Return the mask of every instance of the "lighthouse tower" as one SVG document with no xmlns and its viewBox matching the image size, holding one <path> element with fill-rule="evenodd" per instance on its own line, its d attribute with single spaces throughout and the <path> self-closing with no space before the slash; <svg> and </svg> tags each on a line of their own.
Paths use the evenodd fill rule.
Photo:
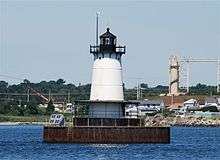
<svg viewBox="0 0 220 160">
<path fill-rule="evenodd" d="M 100 36 L 100 44 L 97 46 L 90 46 L 90 53 L 92 53 L 94 57 L 94 61 L 92 75 L 92 80 L 90 98 L 91 103 L 89 107 L 89 115 L 92 117 L 114 117 L 114 118 L 123 116 L 123 108 L 122 106 L 124 99 L 123 89 L 122 70 L 121 58 L 124 53 L 125 55 L 125 46 L 116 46 L 117 37 L 111 33 L 108 27 L 106 32 Z"/>
</svg>

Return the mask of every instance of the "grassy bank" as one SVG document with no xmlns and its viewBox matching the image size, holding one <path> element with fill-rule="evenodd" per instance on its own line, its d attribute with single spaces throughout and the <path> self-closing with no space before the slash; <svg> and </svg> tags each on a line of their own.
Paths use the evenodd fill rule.
<svg viewBox="0 0 220 160">
<path fill-rule="evenodd" d="M 6 115 L 0 114 L 0 122 L 26 122 L 30 123 L 35 122 L 48 122 L 50 117 L 49 115 L 38 115 L 22 116 L 18 116 Z M 67 114 L 66 116 L 65 114 L 65 121 L 67 122 L 71 122 L 72 115 L 71 114 Z"/>
<path fill-rule="evenodd" d="M 0 122 L 48 122 L 49 118 L 49 116 L 42 115 L 32 116 L 18 116 L 4 115 L 0 115 Z"/>
</svg>

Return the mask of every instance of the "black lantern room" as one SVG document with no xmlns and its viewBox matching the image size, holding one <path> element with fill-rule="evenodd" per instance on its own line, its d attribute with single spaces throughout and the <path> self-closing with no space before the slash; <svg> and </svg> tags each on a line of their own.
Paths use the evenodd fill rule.
<svg viewBox="0 0 220 160">
<path fill-rule="evenodd" d="M 105 53 L 112 53 L 121 54 L 119 55 L 125 54 L 125 46 L 117 46 L 117 37 L 113 34 L 111 33 L 109 28 L 107 28 L 106 32 L 99 37 L 100 39 L 100 45 L 98 46 L 90 46 L 90 53 L 96 54 L 100 53 L 104 54 Z"/>
<path fill-rule="evenodd" d="M 111 33 L 110 34 L 110 30 L 108 27 L 107 30 L 104 34 L 103 33 L 100 37 L 100 45 L 101 45 L 105 46 L 103 45 L 110 46 L 116 46 L 116 39 L 117 37 Z"/>
</svg>

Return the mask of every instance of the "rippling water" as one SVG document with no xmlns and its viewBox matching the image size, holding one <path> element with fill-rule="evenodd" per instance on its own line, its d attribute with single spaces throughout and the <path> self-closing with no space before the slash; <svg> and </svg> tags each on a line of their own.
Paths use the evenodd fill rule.
<svg viewBox="0 0 220 160">
<path fill-rule="evenodd" d="M 190 159 L 202 159 L 207 160 L 220 159 L 220 127 L 216 128 L 195 128 L 177 127 L 171 129 L 171 144 L 138 144 L 116 145 L 99 144 L 95 145 L 77 144 L 50 144 L 42 143 L 42 136 L 43 126 L 0 126 L 0 159 L 13 159 L 17 160 L 22 159 L 69 159 L 76 159 L 83 160 L 90 159 L 107 160 L 118 159 L 122 160 L 145 159 L 183 159 L 181 160 Z"/>
</svg>

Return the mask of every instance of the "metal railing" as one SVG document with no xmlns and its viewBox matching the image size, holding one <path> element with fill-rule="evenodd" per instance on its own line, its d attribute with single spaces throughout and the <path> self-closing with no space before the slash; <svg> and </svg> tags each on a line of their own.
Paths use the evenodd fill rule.
<svg viewBox="0 0 220 160">
<path fill-rule="evenodd" d="M 77 117 L 73 118 L 73 126 L 122 126 L 139 127 L 144 125 L 142 120 L 140 119 L 134 118 L 136 119 L 126 118 L 88 118 Z"/>
<path fill-rule="evenodd" d="M 126 47 L 124 46 L 109 46 L 109 48 L 114 48 L 115 52 L 119 54 L 125 54 L 126 50 Z M 90 53 L 98 53 L 102 52 L 102 46 L 90 46 Z"/>
</svg>

